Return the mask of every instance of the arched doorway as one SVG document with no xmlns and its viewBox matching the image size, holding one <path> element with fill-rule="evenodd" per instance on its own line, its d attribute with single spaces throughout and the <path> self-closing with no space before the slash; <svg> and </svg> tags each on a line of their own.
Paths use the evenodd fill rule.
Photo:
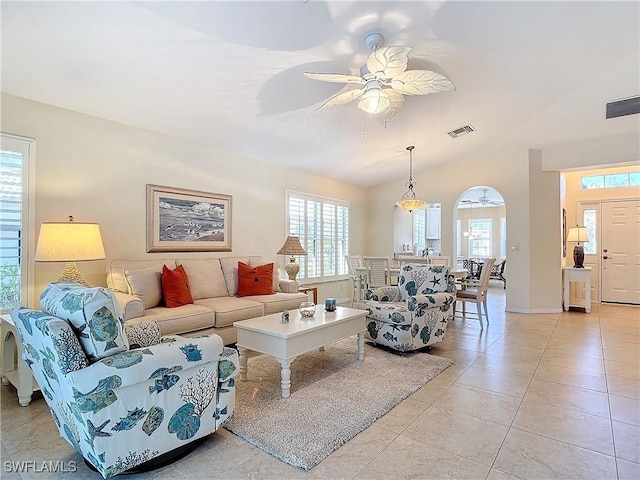
<svg viewBox="0 0 640 480">
<path fill-rule="evenodd" d="M 468 189 L 460 195 L 454 209 L 455 216 L 453 237 L 454 241 L 454 251 L 456 255 L 458 269 L 463 267 L 464 259 L 475 258 L 496 258 L 496 263 L 506 260 L 507 256 L 506 227 L 506 208 L 504 199 L 498 191 L 488 186 L 475 186 Z"/>
</svg>

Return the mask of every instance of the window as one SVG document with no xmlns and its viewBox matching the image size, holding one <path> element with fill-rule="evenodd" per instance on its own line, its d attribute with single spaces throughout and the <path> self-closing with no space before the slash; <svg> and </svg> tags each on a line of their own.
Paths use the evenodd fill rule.
<svg viewBox="0 0 640 480">
<path fill-rule="evenodd" d="M 507 255 L 506 229 L 506 217 L 500 217 L 500 258 L 506 259 Z"/>
<path fill-rule="evenodd" d="M 624 173 L 588 176 L 581 177 L 581 189 L 620 188 L 618 187 L 638 186 L 640 181 L 640 172 L 631 172 L 629 173 Z"/>
<path fill-rule="evenodd" d="M 596 209 L 585 209 L 583 212 L 583 224 L 587 230 L 588 242 L 583 243 L 584 254 L 596 254 L 597 250 L 596 231 L 597 224 L 596 223 Z"/>
<path fill-rule="evenodd" d="M 0 312 L 4 313 L 11 309 L 20 305 L 33 305 L 32 299 L 27 297 L 26 292 L 34 290 L 27 285 L 32 282 L 33 272 L 32 262 L 28 261 L 31 249 L 29 247 L 33 229 L 33 206 L 29 204 L 29 190 L 34 185 L 29 172 L 34 170 L 32 157 L 31 140 L 6 135 L 2 135 L 0 151 Z"/>
<path fill-rule="evenodd" d="M 345 278 L 348 272 L 345 256 L 349 254 L 349 203 L 344 201 L 329 199 L 291 191 L 287 191 L 287 210 L 286 214 L 288 234 L 298 236 L 302 245 L 307 252 L 307 256 L 297 257 L 300 265 L 299 279 L 330 280 Z"/>
<path fill-rule="evenodd" d="M 426 214 L 425 210 L 417 210 L 413 212 L 413 244 L 417 244 L 418 250 L 425 250 L 426 228 Z"/>
<path fill-rule="evenodd" d="M 487 258 L 491 257 L 491 236 L 492 222 L 491 218 L 487 218 L 483 219 L 469 219 L 469 257 L 483 257 Z"/>
</svg>

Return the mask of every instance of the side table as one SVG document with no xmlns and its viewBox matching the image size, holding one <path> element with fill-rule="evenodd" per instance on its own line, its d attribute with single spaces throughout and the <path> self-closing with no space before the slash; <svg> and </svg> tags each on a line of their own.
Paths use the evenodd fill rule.
<svg viewBox="0 0 640 480">
<path fill-rule="evenodd" d="M 312 292 L 313 294 L 313 298 L 314 304 L 318 304 L 317 299 L 318 301 L 318 291 L 317 287 L 309 286 L 301 286 L 297 289 L 299 293 L 307 293 Z"/>
<path fill-rule="evenodd" d="M 585 304 L 584 306 L 586 313 L 590 313 L 591 307 L 591 294 L 590 290 L 591 286 L 591 268 L 587 267 L 583 268 L 565 267 L 563 269 L 563 281 L 564 285 L 563 292 L 564 293 L 563 298 L 564 310 L 568 311 L 570 306 L 575 306 L 582 307 L 582 305 L 570 305 L 570 282 L 581 282 L 585 284 Z"/>
<path fill-rule="evenodd" d="M 31 402 L 33 391 L 39 389 L 33 378 L 32 372 L 22 357 L 22 346 L 13 320 L 9 314 L 0 315 L 3 341 L 2 350 L 3 350 L 2 367 L 2 384 L 7 385 L 11 384 L 17 389 L 18 399 L 21 406 L 27 406 Z"/>
</svg>

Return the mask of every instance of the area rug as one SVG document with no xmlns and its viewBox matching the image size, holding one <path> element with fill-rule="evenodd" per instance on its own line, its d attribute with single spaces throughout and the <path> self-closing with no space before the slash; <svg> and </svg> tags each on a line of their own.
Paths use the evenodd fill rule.
<svg viewBox="0 0 640 480">
<path fill-rule="evenodd" d="M 275 359 L 266 355 L 259 355 L 248 359 L 248 381 L 236 381 L 236 406 L 234 418 L 226 428 L 245 440 L 287 463 L 308 471 L 327 456 L 451 365 L 452 360 L 419 352 L 399 354 L 365 343 L 365 361 L 357 361 L 356 337 L 351 337 L 326 346 L 325 351 L 315 351 L 299 356 L 293 363 L 291 369 L 291 396 L 287 399 L 281 398 L 280 365 Z"/>
</svg>

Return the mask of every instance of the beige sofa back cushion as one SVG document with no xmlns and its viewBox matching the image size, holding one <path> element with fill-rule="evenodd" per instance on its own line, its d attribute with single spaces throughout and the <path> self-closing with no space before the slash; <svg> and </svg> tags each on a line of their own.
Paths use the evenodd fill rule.
<svg viewBox="0 0 640 480">
<path fill-rule="evenodd" d="M 220 263 L 220 259 L 192 259 L 186 260 L 176 259 L 177 265 L 183 265 L 189 279 L 190 288 L 191 294 L 194 300 L 227 296 L 229 295 L 223 272 Z"/>
<path fill-rule="evenodd" d="M 248 265 L 252 265 L 253 266 L 262 264 L 262 257 L 258 256 L 246 256 L 242 257 L 233 257 L 219 258 L 224 276 L 229 296 L 236 296 L 238 284 L 238 262 L 240 261 Z"/>
</svg>

